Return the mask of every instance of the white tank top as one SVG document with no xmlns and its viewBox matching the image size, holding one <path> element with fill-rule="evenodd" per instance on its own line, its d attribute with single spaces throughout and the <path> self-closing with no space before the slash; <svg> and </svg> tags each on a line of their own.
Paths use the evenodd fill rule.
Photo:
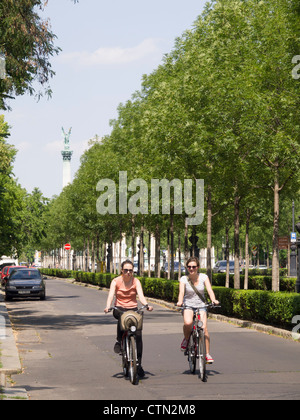
<svg viewBox="0 0 300 420">
<path fill-rule="evenodd" d="M 181 276 L 180 282 L 184 283 L 185 285 L 184 305 L 194 308 L 204 307 L 205 305 L 203 301 L 201 299 L 195 292 L 189 283 L 188 278 L 187 276 L 183 276 L 182 278 Z M 199 277 L 199 282 L 197 286 L 196 287 L 197 289 L 203 297 L 205 300 L 205 286 L 204 284 L 207 278 L 208 278 L 206 274 L 202 273 L 200 273 L 198 279 Z"/>
</svg>

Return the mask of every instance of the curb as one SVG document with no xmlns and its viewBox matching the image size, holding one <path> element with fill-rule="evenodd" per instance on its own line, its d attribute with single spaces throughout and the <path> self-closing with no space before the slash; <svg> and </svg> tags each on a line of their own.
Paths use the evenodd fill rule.
<svg viewBox="0 0 300 420">
<path fill-rule="evenodd" d="M 9 318 L 4 298 L 3 292 L 0 289 L 0 363 L 1 361 L 0 370 L 0 399 L 26 399 L 27 394 L 25 390 L 22 389 L 6 388 L 7 382 L 7 376 L 22 373 L 22 368 L 18 350 L 16 344 L 12 326 Z"/>
<path fill-rule="evenodd" d="M 18 351 L 12 327 L 4 300 L 4 294 L 0 288 L 0 360 L 2 367 L 0 367 L 0 400 L 29 400 L 28 395 L 26 390 L 12 387 L 6 389 L 6 377 L 10 375 L 22 373 L 22 368 Z M 208 318 L 223 322 L 231 323 L 239 326 L 242 328 L 250 328 L 260 332 L 266 333 L 270 335 L 275 335 L 280 337 L 298 342 L 300 342 L 300 338 L 295 339 L 294 333 L 286 330 L 266 325 L 251 322 L 234 318 L 230 318 L 222 315 L 210 313 Z M 148 301 L 158 304 L 172 310 L 179 312 L 180 310 L 175 304 L 158 299 L 147 297 Z M 62 280 L 71 283 L 84 287 L 88 287 L 100 290 L 108 291 L 109 289 L 85 283 L 80 283 L 73 279 L 63 279 L 55 277 L 51 277 L 58 280 Z"/>
<path fill-rule="evenodd" d="M 238 326 L 242 328 L 246 328 L 253 329 L 260 332 L 281 337 L 285 339 L 289 339 L 300 343 L 300 339 L 299 334 L 295 335 L 295 333 L 289 331 L 284 329 L 282 329 L 268 325 L 261 324 L 250 321 L 242 320 L 236 318 L 232 318 L 217 314 L 209 313 L 208 315 L 209 319 L 212 319 L 217 321 L 230 323 Z M 157 299 L 151 298 L 147 298 L 148 301 L 159 304 L 168 308 L 179 312 L 182 310 L 174 304 Z"/>
<path fill-rule="evenodd" d="M 210 313 L 208 315 L 210 319 L 213 319 L 217 321 L 230 323 L 238 326 L 242 328 L 247 328 L 256 330 L 256 331 L 271 335 L 274 335 L 300 343 L 300 334 L 295 334 L 294 332 L 279 328 L 268 325 L 257 323 L 250 321 L 233 318 L 222 315 Z M 152 302 L 168 308 L 175 311 L 180 312 L 180 308 L 178 308 L 175 304 L 158 299 L 149 297 L 146 297 L 149 302 Z M 99 290 L 109 291 L 109 289 L 86 283 L 79 282 L 74 279 L 66 279 L 64 278 L 52 277 L 58 280 L 62 280 L 84 287 L 88 287 L 93 288 Z"/>
</svg>

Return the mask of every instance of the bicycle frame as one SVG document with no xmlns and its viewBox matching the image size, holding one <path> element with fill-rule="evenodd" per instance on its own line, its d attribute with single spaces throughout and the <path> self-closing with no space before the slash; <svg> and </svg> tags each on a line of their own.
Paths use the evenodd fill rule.
<svg viewBox="0 0 300 420">
<path fill-rule="evenodd" d="M 203 326 L 203 322 L 201 320 L 200 309 L 206 308 L 204 309 L 220 307 L 220 306 L 209 304 L 203 307 L 199 308 L 193 308 L 186 306 L 183 307 L 182 310 L 187 309 L 193 310 L 193 321 L 192 330 L 188 342 L 187 348 L 184 354 L 188 356 L 188 360 L 191 373 L 195 374 L 197 361 L 199 365 L 199 378 L 205 383 L 207 379 L 206 370 L 206 348 L 205 335 Z"/>
<path fill-rule="evenodd" d="M 122 338 L 121 345 L 122 365 L 124 376 L 127 377 L 129 376 L 130 381 L 133 385 L 138 383 L 137 367 L 138 363 L 136 339 L 137 331 L 135 326 L 131 326 L 129 329 L 124 331 Z M 145 305 L 139 308 L 137 312 L 141 313 L 142 309 L 149 306 Z M 122 312 L 116 307 L 113 307 L 108 310 L 110 311 L 115 310 Z"/>
<path fill-rule="evenodd" d="M 193 322 L 192 329 L 188 343 L 187 349 L 185 353 L 188 357 L 188 360 L 191 373 L 195 374 L 197 361 L 199 366 L 199 376 L 202 381 L 206 381 L 206 351 L 205 338 L 203 326 L 203 322 L 201 321 L 201 317 L 199 308 L 194 308 L 184 307 L 187 309 L 192 309 L 194 313 L 193 318 Z"/>
</svg>

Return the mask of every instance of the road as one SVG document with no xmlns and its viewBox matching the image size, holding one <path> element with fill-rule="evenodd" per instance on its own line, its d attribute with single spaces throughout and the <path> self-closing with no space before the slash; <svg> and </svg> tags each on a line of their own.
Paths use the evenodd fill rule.
<svg viewBox="0 0 300 420">
<path fill-rule="evenodd" d="M 223 322 L 209 320 L 209 329 L 212 341 L 211 352 L 216 362 L 208 367 L 208 383 L 202 383 L 197 376 L 189 373 L 186 357 L 179 350 L 182 337 L 182 318 L 180 314 L 158 305 L 154 305 L 154 312 L 145 312 L 144 331 L 144 350 L 143 365 L 146 375 L 135 387 L 122 374 L 120 357 L 112 352 L 116 334 L 116 322 L 112 315 L 103 313 L 107 296 L 107 292 L 71 284 L 62 280 L 50 279 L 46 281 L 47 291 L 47 301 L 29 300 L 8 302 L 7 306 L 16 334 L 16 339 L 22 361 L 23 373 L 12 377 L 16 387 L 25 388 L 31 400 L 174 400 L 243 399 L 275 399 L 300 400 L 300 380 L 299 343 L 242 328 Z"/>
</svg>

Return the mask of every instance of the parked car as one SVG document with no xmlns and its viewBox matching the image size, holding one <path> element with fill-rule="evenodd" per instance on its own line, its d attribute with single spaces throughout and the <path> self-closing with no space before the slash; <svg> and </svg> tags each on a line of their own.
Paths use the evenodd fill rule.
<svg viewBox="0 0 300 420">
<path fill-rule="evenodd" d="M 20 298 L 37 297 L 41 299 L 41 300 L 45 300 L 46 296 L 46 289 L 44 279 L 41 274 L 39 270 L 32 268 L 26 268 L 22 267 L 22 269 L 13 270 L 10 275 L 6 283 L 5 288 L 5 300 L 8 301 L 14 298 Z"/>
<path fill-rule="evenodd" d="M 15 266 L 15 263 L 13 262 L 5 262 L 7 263 L 2 263 L 0 266 L 0 276 L 1 276 L 3 271 L 5 267 L 11 266 Z"/>
<path fill-rule="evenodd" d="M 4 286 L 4 279 L 3 281 L 4 277 L 8 274 L 6 274 L 8 270 L 8 268 L 11 266 L 7 265 L 9 266 L 4 266 L 1 272 L 1 285 Z"/>
<path fill-rule="evenodd" d="M 226 273 L 227 263 L 227 261 L 225 260 L 220 260 L 222 261 L 218 261 L 213 268 L 213 272 L 216 273 Z M 234 273 L 234 261 L 229 261 L 229 273 L 232 274 Z M 241 266 L 240 268 L 240 272 L 242 272 Z"/>
<path fill-rule="evenodd" d="M 175 260 L 174 265 L 174 272 L 179 272 L 179 262 L 176 262 Z M 181 274 L 185 274 L 186 273 L 186 269 L 184 265 L 182 263 L 181 266 Z M 168 270 L 168 263 L 165 263 L 164 268 L 164 270 L 167 274 Z M 170 265 L 171 267 L 171 262 Z"/>
<path fill-rule="evenodd" d="M 261 270 L 267 270 L 268 269 L 267 265 L 259 265 L 258 269 Z"/>
<path fill-rule="evenodd" d="M 12 270 L 16 269 L 16 270 L 24 268 L 24 266 L 8 266 L 4 268 L 1 275 L 1 284 L 4 288 L 6 283 L 6 282 L 8 278 L 12 271 Z"/>
</svg>

